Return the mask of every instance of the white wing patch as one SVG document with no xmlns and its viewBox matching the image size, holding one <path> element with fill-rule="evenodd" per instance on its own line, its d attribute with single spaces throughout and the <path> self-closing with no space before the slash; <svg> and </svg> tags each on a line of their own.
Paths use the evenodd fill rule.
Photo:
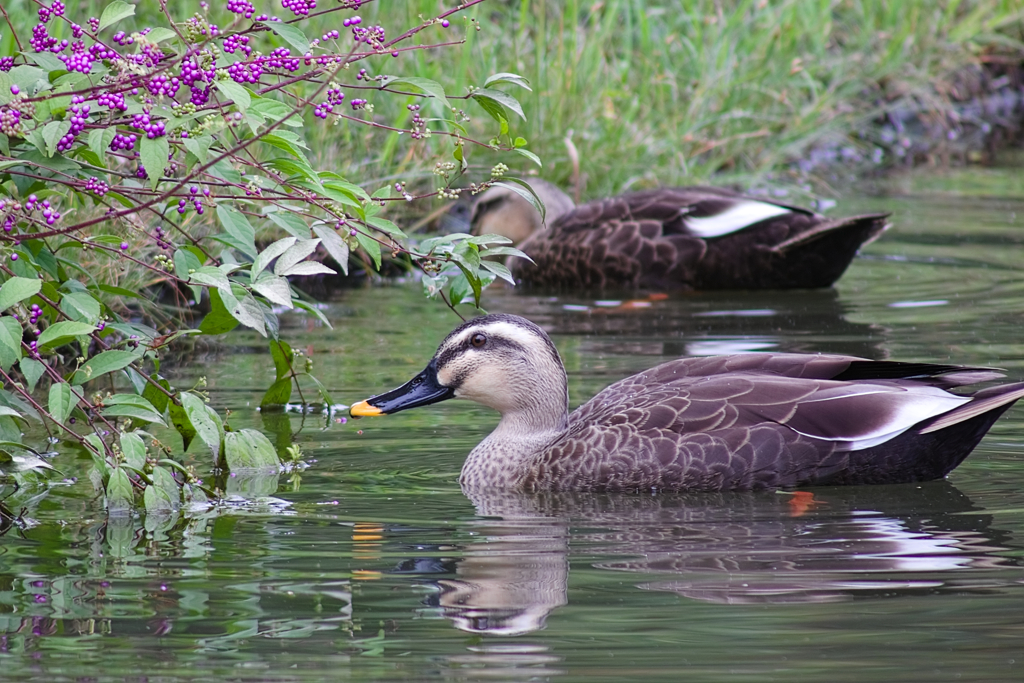
<svg viewBox="0 0 1024 683">
<path fill-rule="evenodd" d="M 795 428 L 791 423 L 787 425 L 799 433 L 813 438 L 838 442 L 842 451 L 856 451 L 872 447 L 893 439 L 920 422 L 949 412 L 971 401 L 971 397 L 959 396 L 935 387 L 892 388 L 873 386 L 861 386 L 822 390 L 801 403 L 813 403 L 831 401 L 838 401 L 837 409 L 841 409 L 842 399 L 853 399 L 870 395 L 877 395 L 879 401 L 884 404 L 886 419 L 875 424 L 873 428 L 859 431 L 855 434 L 838 434 L 831 436 L 808 433 Z"/>
<path fill-rule="evenodd" d="M 695 236 L 707 239 L 726 235 L 743 229 L 758 222 L 792 212 L 788 208 L 773 204 L 752 200 L 740 200 L 723 212 L 711 216 L 701 217 L 684 217 L 685 226 Z"/>
</svg>

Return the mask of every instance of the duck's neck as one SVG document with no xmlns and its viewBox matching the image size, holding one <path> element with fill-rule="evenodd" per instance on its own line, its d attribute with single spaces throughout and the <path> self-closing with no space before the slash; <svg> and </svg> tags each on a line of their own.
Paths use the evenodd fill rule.
<svg viewBox="0 0 1024 683">
<path fill-rule="evenodd" d="M 530 409 L 505 412 L 495 430 L 470 453 L 462 469 L 460 481 L 463 487 L 471 489 L 518 489 L 537 457 L 543 450 L 565 434 L 568 428 L 567 396 L 551 397 L 542 404 L 533 404 Z"/>
</svg>

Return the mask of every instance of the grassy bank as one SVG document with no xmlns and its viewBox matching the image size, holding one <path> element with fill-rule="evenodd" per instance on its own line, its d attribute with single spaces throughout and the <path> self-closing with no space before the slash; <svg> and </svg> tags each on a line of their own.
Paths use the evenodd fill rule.
<svg viewBox="0 0 1024 683">
<path fill-rule="evenodd" d="M 705 182 L 734 182 L 749 186 L 769 181 L 793 185 L 823 178 L 820 168 L 794 163 L 826 148 L 830 156 L 884 166 L 901 153 L 900 130 L 876 135 L 883 112 L 911 111 L 943 127 L 957 95 L 957 78 L 984 62 L 1024 63 L 1024 9 L 1017 0 L 979 0 L 897 3 L 884 0 L 694 0 L 690 2 L 491 0 L 475 9 L 476 24 L 453 23 L 448 35 L 429 34 L 429 40 L 466 38 L 465 46 L 367 59 L 370 74 L 416 75 L 436 80 L 458 95 L 458 84 L 481 83 L 491 73 L 511 70 L 529 78 L 533 92 L 517 91 L 529 120 L 513 122 L 513 133 L 524 137 L 544 161 L 543 176 L 568 187 L 573 185 L 574 162 L 564 139 L 571 138 L 577 152 L 583 197 L 654 185 Z M 306 130 L 311 146 L 348 178 L 373 185 L 392 177 L 429 179 L 440 141 L 420 141 L 344 123 L 336 126 L 316 125 L 312 117 Z M 359 8 L 365 20 L 386 26 L 408 26 L 450 4 L 434 0 L 378 1 Z M 373 115 L 379 123 L 408 128 L 409 113 L 397 98 L 382 98 Z M 474 103 L 468 105 L 470 135 L 486 140 L 494 124 Z M 472 180 L 482 179 L 493 160 L 486 154 L 475 155 Z M 291 17 L 277 2 L 255 2 L 257 9 Z M 15 21 L 31 22 L 34 9 L 27 1 L 14 14 Z M 197 9 L 198 3 L 175 1 L 178 17 Z M 210 17 L 229 22 L 221 3 L 213 3 Z M 140 23 L 158 4 L 144 2 L 138 5 Z M 334 17 L 321 27 L 343 29 Z M 518 172 L 536 170 L 523 158 Z"/>
</svg>

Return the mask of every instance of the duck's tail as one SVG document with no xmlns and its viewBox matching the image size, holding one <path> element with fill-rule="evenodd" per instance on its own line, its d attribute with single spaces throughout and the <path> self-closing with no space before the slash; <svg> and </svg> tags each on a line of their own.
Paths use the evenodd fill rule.
<svg viewBox="0 0 1024 683">
<path fill-rule="evenodd" d="M 892 225 L 888 220 L 890 213 L 879 213 L 877 214 L 867 214 L 824 221 L 815 227 L 774 246 L 772 251 L 782 254 L 808 245 L 826 237 L 834 237 L 841 233 L 853 236 L 855 246 L 854 252 L 862 246 L 868 244 L 876 239 Z"/>
<path fill-rule="evenodd" d="M 1014 403 L 1024 397 L 1024 382 L 993 387 L 982 390 L 973 395 L 974 400 L 936 418 L 917 431 L 921 434 L 926 434 L 943 430 L 982 415 L 990 414 L 992 422 Z"/>
</svg>

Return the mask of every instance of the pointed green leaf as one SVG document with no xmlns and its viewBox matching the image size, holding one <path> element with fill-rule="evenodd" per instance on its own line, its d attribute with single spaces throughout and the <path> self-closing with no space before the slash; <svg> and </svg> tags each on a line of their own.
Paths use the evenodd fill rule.
<svg viewBox="0 0 1024 683">
<path fill-rule="evenodd" d="M 291 248 L 296 242 L 296 237 L 285 237 L 271 244 L 259 254 L 253 262 L 251 270 L 251 277 L 254 281 L 264 269 L 276 258 Z"/>
<path fill-rule="evenodd" d="M 21 344 L 23 331 L 19 321 L 9 316 L 2 316 L 0 320 L 0 368 L 6 371 L 22 358 L 22 348 Z"/>
<path fill-rule="evenodd" d="M 487 87 L 495 83 L 504 82 L 512 83 L 529 91 L 533 91 L 529 86 L 529 80 L 517 74 L 505 72 L 501 72 L 493 75 L 486 79 L 484 86 Z"/>
<path fill-rule="evenodd" d="M 309 51 L 309 41 L 298 27 L 293 24 L 286 23 L 282 22 L 268 22 L 265 25 L 291 45 L 300 57 Z"/>
<path fill-rule="evenodd" d="M 373 260 L 378 271 L 381 265 L 381 248 L 379 242 L 366 235 L 362 231 L 356 230 L 356 239 L 361 246 Z"/>
<path fill-rule="evenodd" d="M 100 353 L 87 361 L 74 375 L 72 379 L 72 384 L 79 385 L 108 373 L 122 369 L 143 356 L 139 351 L 109 350 Z"/>
<path fill-rule="evenodd" d="M 245 215 L 227 203 L 219 203 L 217 207 L 217 215 L 220 222 L 226 231 L 233 239 L 230 243 L 251 259 L 256 258 L 257 254 L 255 243 L 255 231 Z"/>
<path fill-rule="evenodd" d="M 183 409 L 196 434 L 209 449 L 214 458 L 215 463 L 219 457 L 223 435 L 223 429 L 211 414 L 212 410 L 206 405 L 202 398 L 190 392 L 185 392 L 180 395 Z"/>
<path fill-rule="evenodd" d="M 0 311 L 3 311 L 24 300 L 38 293 L 41 287 L 41 280 L 36 278 L 12 277 L 0 287 Z"/>
<path fill-rule="evenodd" d="M 100 22 L 98 31 L 101 31 L 110 26 L 126 18 L 135 14 L 135 7 L 121 0 L 116 0 L 104 8 L 100 18 Z"/>
<path fill-rule="evenodd" d="M 22 358 L 19 365 L 22 373 L 25 377 L 30 392 L 34 391 L 39 380 L 45 372 L 45 365 L 37 360 L 29 358 Z"/>
<path fill-rule="evenodd" d="M 105 128 L 96 128 L 90 131 L 88 138 L 89 149 L 94 152 L 99 159 L 104 160 L 110 145 L 116 135 L 117 130 L 115 125 Z"/>
<path fill-rule="evenodd" d="M 381 88 L 388 88 L 397 85 L 408 85 L 420 90 L 438 100 L 445 109 L 445 113 L 451 113 L 452 107 L 447 98 L 444 90 L 440 83 L 429 79 L 417 77 L 385 77 L 381 84 Z"/>
<path fill-rule="evenodd" d="M 319 237 L 314 239 L 296 240 L 295 243 L 282 253 L 275 264 L 274 271 L 275 275 L 283 275 L 291 268 L 300 261 L 312 253 L 320 241 Z"/>
<path fill-rule="evenodd" d="M 514 112 L 524 120 L 527 120 L 520 104 L 516 98 L 502 91 L 494 89 L 483 88 L 475 91 L 470 95 L 473 99 L 481 103 L 487 99 L 501 106 Z"/>
<path fill-rule="evenodd" d="M 273 303 L 289 308 L 293 307 L 291 292 L 291 288 L 288 282 L 285 278 L 271 275 L 264 273 L 262 277 L 257 282 L 253 284 L 253 289 Z M 305 264 L 297 264 L 300 266 Z"/>
<path fill-rule="evenodd" d="M 146 455 L 146 449 L 145 444 L 141 436 L 135 432 L 126 432 L 120 434 L 119 440 L 126 463 L 136 470 L 143 471 L 145 467 Z"/>
<path fill-rule="evenodd" d="M 239 110 L 244 112 L 250 105 L 251 101 L 250 95 L 247 89 L 241 85 L 231 80 L 226 79 L 215 81 L 216 87 L 239 108 Z"/>
<path fill-rule="evenodd" d="M 291 235 L 300 239 L 304 239 L 309 237 L 309 229 L 301 217 L 291 211 L 279 210 L 272 212 L 265 212 L 266 217 L 272 221 Z"/>
<path fill-rule="evenodd" d="M 276 373 L 276 378 L 279 380 L 289 376 L 292 371 L 292 363 L 294 359 L 294 353 L 290 345 L 282 341 L 271 341 L 269 344 L 271 355 L 274 362 Z"/>
<path fill-rule="evenodd" d="M 238 326 L 238 321 L 228 310 L 222 298 L 220 289 L 210 288 L 211 311 L 203 319 L 199 327 L 200 331 L 205 334 L 214 335 L 226 333 Z M 232 297 L 233 302 L 237 304 L 237 300 Z"/>
<path fill-rule="evenodd" d="M 62 137 L 69 132 L 71 125 L 70 121 L 52 121 L 43 128 L 42 135 L 46 145 L 46 153 L 49 158 L 54 155 L 57 146 Z"/>
<path fill-rule="evenodd" d="M 71 341 L 80 336 L 88 334 L 96 330 L 95 325 L 79 322 L 67 321 L 63 321 L 54 324 L 44 330 L 37 339 L 38 347 L 42 349 L 60 346 Z"/>
<path fill-rule="evenodd" d="M 64 382 L 55 382 L 50 388 L 49 392 L 48 407 L 48 411 L 55 421 L 60 424 L 64 424 L 69 415 L 74 404 L 74 399 L 72 391 L 69 385 Z"/>
<path fill-rule="evenodd" d="M 270 406 L 274 406 L 287 404 L 291 397 L 292 387 L 292 382 L 291 378 L 285 378 L 276 381 L 266 392 L 261 400 L 260 407 L 263 408 Z"/>
<path fill-rule="evenodd" d="M 169 161 L 169 142 L 166 136 L 155 138 L 142 137 L 140 144 L 140 161 L 146 171 L 150 188 L 155 188 L 163 176 Z"/>
<path fill-rule="evenodd" d="M 60 303 L 60 308 L 69 318 L 82 322 L 93 323 L 97 322 L 101 314 L 101 307 L 99 302 L 94 298 L 88 294 L 83 292 L 73 292 L 64 296 Z"/>
<path fill-rule="evenodd" d="M 111 471 L 106 488 L 106 505 L 108 514 L 125 514 L 131 510 L 134 500 L 133 488 L 127 473 L 119 467 Z"/>
<path fill-rule="evenodd" d="M 166 426 L 166 422 L 149 401 L 141 396 L 133 394 L 117 394 L 104 400 L 104 407 L 101 414 L 106 417 L 127 417 L 147 423 L 157 423 Z"/>
<path fill-rule="evenodd" d="M 326 224 L 318 224 L 313 227 L 313 231 L 321 238 L 321 243 L 325 248 L 329 254 L 341 268 L 344 274 L 348 276 L 349 246 L 336 231 Z"/>
</svg>

